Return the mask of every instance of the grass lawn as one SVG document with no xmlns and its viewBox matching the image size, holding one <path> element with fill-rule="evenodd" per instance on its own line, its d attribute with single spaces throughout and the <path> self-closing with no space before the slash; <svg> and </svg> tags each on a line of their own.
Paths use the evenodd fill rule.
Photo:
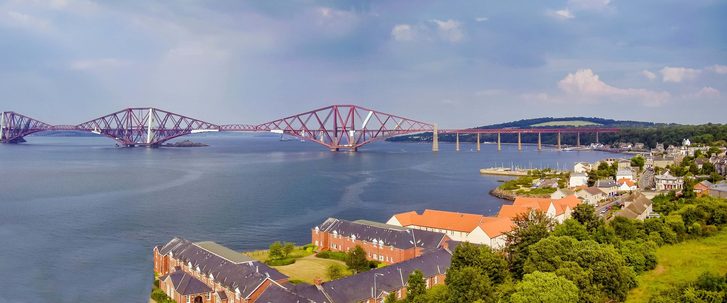
<svg viewBox="0 0 727 303">
<path fill-rule="evenodd" d="M 252 258 L 261 262 L 265 262 L 268 258 L 269 250 L 255 250 L 257 251 L 244 252 L 242 253 Z M 314 254 L 313 252 L 309 252 L 302 248 L 302 246 L 296 246 L 294 250 L 289 254 L 289 257 L 296 258 L 300 258 L 308 256 Z"/>
<path fill-rule="evenodd" d="M 670 245 L 659 248 L 657 254 L 658 266 L 653 270 L 638 276 L 639 287 L 630 291 L 626 302 L 648 302 L 651 296 L 676 284 L 694 281 L 702 273 L 706 271 L 722 274 L 727 273 L 727 263 L 724 259 L 724 253 L 727 249 L 727 228 L 711 237 L 687 241 L 676 245 Z"/>
<path fill-rule="evenodd" d="M 313 255 L 310 255 L 296 260 L 294 264 L 272 267 L 291 278 L 289 280 L 300 280 L 306 283 L 312 284 L 315 278 L 320 278 L 324 281 L 328 281 L 327 272 L 328 267 L 333 264 L 338 264 L 346 268 L 345 263 L 337 260 L 317 258 Z"/>
<path fill-rule="evenodd" d="M 540 123 L 532 125 L 530 126 L 533 127 L 556 126 L 594 126 L 603 125 L 601 124 L 588 121 L 574 120 L 570 120 L 572 121 L 553 121 Z"/>
</svg>

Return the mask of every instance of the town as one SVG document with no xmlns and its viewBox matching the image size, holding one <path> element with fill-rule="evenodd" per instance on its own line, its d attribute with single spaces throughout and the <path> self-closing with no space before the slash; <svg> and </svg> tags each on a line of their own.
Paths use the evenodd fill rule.
<svg viewBox="0 0 727 303">
<path fill-rule="evenodd" d="M 652 198 L 666 199 L 670 196 L 727 198 L 727 158 L 724 147 L 694 146 L 686 138 L 681 146 L 664 148 L 660 143 L 654 150 L 637 153 L 630 158 L 608 158 L 594 163 L 576 162 L 570 171 L 559 173 L 532 171 L 512 182 L 513 202 L 502 206 L 493 216 L 431 209 L 393 214 L 386 222 L 329 218 L 311 228 L 311 244 L 298 248 L 291 243 L 274 243 L 265 258 L 254 258 L 212 242 L 194 242 L 181 238 L 175 238 L 153 249 L 156 282 L 152 297 L 159 302 L 185 302 L 189 303 L 292 302 L 338 303 L 347 302 L 395 302 L 411 296 L 423 296 L 423 290 L 443 285 L 448 278 L 448 273 L 459 250 L 470 250 L 485 246 L 493 254 L 512 255 L 513 236 L 525 221 L 540 217 L 554 225 L 547 227 L 556 233 L 578 223 L 592 229 L 582 218 L 592 216 L 598 220 L 625 223 L 651 219 L 655 222 L 665 215 L 654 209 Z M 304 280 L 293 271 L 285 275 L 283 268 L 295 261 L 295 249 L 306 257 L 330 260 L 323 270 L 326 274 Z M 661 243 L 674 243 L 658 233 L 647 235 Z"/>
</svg>

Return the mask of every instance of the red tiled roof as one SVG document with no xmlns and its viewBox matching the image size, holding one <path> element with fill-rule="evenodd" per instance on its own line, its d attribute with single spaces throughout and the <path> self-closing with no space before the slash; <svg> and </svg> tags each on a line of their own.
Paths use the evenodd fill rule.
<svg viewBox="0 0 727 303">
<path fill-rule="evenodd" d="M 489 217 L 484 217 L 483 222 L 479 225 L 482 230 L 487 234 L 490 239 L 494 238 L 512 230 L 514 226 L 513 222 L 509 218 Z"/>
<path fill-rule="evenodd" d="M 398 214 L 394 216 L 402 226 L 408 226 L 413 225 L 432 228 L 448 230 L 460 231 L 469 233 L 477 227 L 484 218 L 482 215 L 443 211 L 427 209 L 420 215 L 413 211 L 405 213 Z"/>
</svg>

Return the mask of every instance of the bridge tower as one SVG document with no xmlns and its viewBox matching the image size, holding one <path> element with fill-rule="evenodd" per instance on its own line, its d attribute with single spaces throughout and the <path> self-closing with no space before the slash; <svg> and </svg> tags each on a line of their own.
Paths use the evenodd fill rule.
<svg viewBox="0 0 727 303">
<path fill-rule="evenodd" d="M 437 152 L 439 151 L 438 132 L 437 124 L 434 124 L 433 127 L 433 133 L 432 150 L 433 152 Z"/>
<path fill-rule="evenodd" d="M 480 145 L 480 134 L 478 131 L 477 136 L 477 141 L 476 148 L 478 152 L 481 150 Z"/>
<path fill-rule="evenodd" d="M 0 142 L 4 142 L 5 136 L 5 127 L 6 129 L 5 122 L 5 112 L 1 112 L 3 113 L 0 113 Z"/>
<path fill-rule="evenodd" d="M 154 132 L 153 128 L 156 127 L 156 123 L 154 115 L 154 108 L 149 108 L 147 131 L 147 133 L 146 144 L 151 145 L 153 141 L 154 137 Z"/>
</svg>

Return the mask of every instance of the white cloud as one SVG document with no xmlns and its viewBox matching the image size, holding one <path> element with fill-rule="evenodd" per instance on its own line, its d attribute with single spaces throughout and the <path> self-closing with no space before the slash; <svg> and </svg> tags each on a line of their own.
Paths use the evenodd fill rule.
<svg viewBox="0 0 727 303">
<path fill-rule="evenodd" d="M 445 21 L 441 20 L 434 19 L 430 20 L 437 25 L 437 29 L 440 37 L 444 40 L 455 43 L 461 41 L 464 37 L 463 31 L 461 27 L 461 23 L 455 20 L 450 19 Z"/>
<path fill-rule="evenodd" d="M 452 43 L 456 43 L 462 41 L 465 37 L 461 22 L 454 20 L 442 20 L 434 19 L 420 25 L 398 24 L 393 27 L 391 31 L 392 38 L 397 41 L 444 41 Z"/>
<path fill-rule="evenodd" d="M 70 63 L 70 68 L 73 70 L 85 71 L 96 70 L 102 70 L 113 69 L 121 67 L 128 65 L 128 62 L 123 60 L 112 58 L 102 58 L 100 59 L 86 59 L 76 60 Z"/>
<path fill-rule="evenodd" d="M 415 33 L 411 25 L 405 24 L 398 24 L 393 27 L 393 28 L 391 32 L 392 37 L 397 41 L 413 41 L 415 38 Z"/>
<path fill-rule="evenodd" d="M 500 89 L 487 89 L 483 90 L 475 92 L 475 95 L 478 96 L 492 96 L 503 95 L 507 93 L 507 91 Z"/>
<path fill-rule="evenodd" d="M 478 22 L 484 22 L 489 20 L 489 18 L 487 17 L 479 17 L 475 18 L 475 21 Z"/>
<path fill-rule="evenodd" d="M 360 19 L 355 13 L 348 11 L 335 9 L 327 7 L 319 7 L 313 11 L 315 11 L 316 24 L 322 31 L 324 33 L 335 36 L 345 36 L 358 27 Z"/>
<path fill-rule="evenodd" d="M 582 102 L 589 102 L 593 103 L 599 101 L 598 98 L 606 97 L 611 98 L 633 98 L 648 106 L 657 106 L 661 104 L 671 96 L 666 92 L 658 92 L 644 89 L 620 88 L 609 85 L 601 80 L 598 75 L 593 73 L 592 69 L 580 69 L 574 73 L 570 73 L 563 79 L 559 81 L 558 86 L 567 95 L 579 97 Z"/>
<path fill-rule="evenodd" d="M 705 68 L 708 70 L 719 74 L 727 74 L 727 66 L 723 65 L 714 65 L 710 67 Z"/>
<path fill-rule="evenodd" d="M 720 91 L 714 88 L 707 86 L 700 89 L 696 94 L 695 92 L 694 96 L 702 98 L 710 98 L 719 97 L 720 95 Z"/>
<path fill-rule="evenodd" d="M 3 23 L 8 26 L 12 27 L 23 28 L 36 31 L 43 32 L 48 32 L 51 28 L 50 22 L 44 19 L 40 18 L 27 14 L 11 10 L 5 11 L 0 10 L 0 14 L 6 16 L 0 18 L 0 23 Z"/>
<path fill-rule="evenodd" d="M 657 75 L 656 74 L 652 72 L 647 70 L 643 70 L 641 73 L 644 77 L 650 80 L 652 80 L 656 79 Z"/>
<path fill-rule="evenodd" d="M 610 0 L 568 0 L 568 7 L 573 9 L 580 10 L 602 10 L 608 8 L 609 4 L 610 4 Z"/>
<path fill-rule="evenodd" d="M 549 15 L 558 19 L 564 20 L 569 19 L 571 19 L 575 17 L 572 12 L 568 9 L 560 9 L 562 10 L 553 11 L 549 11 L 548 14 Z"/>
<path fill-rule="evenodd" d="M 663 82 L 681 82 L 687 80 L 691 80 L 695 78 L 700 72 L 699 70 L 695 69 L 680 67 L 669 67 L 667 66 L 660 70 L 662 77 Z"/>
</svg>

